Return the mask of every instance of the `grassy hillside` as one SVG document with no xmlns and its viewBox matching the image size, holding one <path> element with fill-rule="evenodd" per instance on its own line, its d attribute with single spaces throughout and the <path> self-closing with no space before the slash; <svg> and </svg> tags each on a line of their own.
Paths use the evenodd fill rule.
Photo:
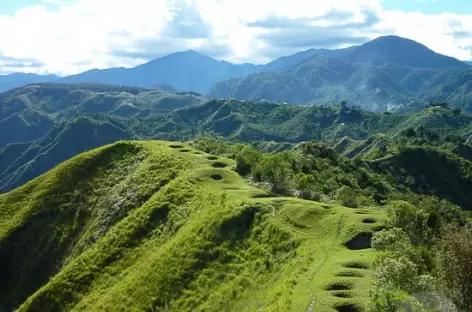
<svg viewBox="0 0 472 312">
<path fill-rule="evenodd" d="M 236 165 L 235 161 L 201 152 L 185 144 L 160 141 L 143 142 L 121 142 L 79 155 L 22 187 L 0 197 L 0 274 L 3 278 L 0 287 L 0 309 L 19 307 L 19 311 L 95 311 L 102 310 L 125 311 L 256 311 L 362 311 L 366 304 L 373 256 L 369 241 L 370 233 L 380 226 L 384 217 L 382 211 L 365 208 L 354 209 L 292 198 L 275 197 L 265 190 L 252 186 L 231 169 Z"/>
</svg>

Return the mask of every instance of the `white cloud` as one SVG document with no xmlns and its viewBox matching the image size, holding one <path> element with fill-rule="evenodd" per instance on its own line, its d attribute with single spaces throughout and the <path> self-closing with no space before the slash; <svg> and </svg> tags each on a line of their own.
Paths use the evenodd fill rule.
<svg viewBox="0 0 472 312">
<path fill-rule="evenodd" d="M 121 0 L 40 0 L 40 4 L 19 10 L 12 15 L 0 15 L 0 57 L 33 60 L 42 66 L 21 67 L 22 71 L 69 74 L 93 68 L 102 68 L 118 66 L 133 66 L 157 56 L 186 49 L 196 49 L 226 60 L 238 62 L 263 62 L 282 54 L 291 53 L 313 45 L 328 47 L 344 46 L 386 34 L 395 34 L 416 40 L 439 52 L 463 59 L 472 59 L 472 16 L 453 14 L 431 15 L 382 10 L 381 0 L 334 0 L 328 1 L 282 0 Z M 283 22 L 291 25 L 280 30 L 267 22 Z M 254 27 L 254 23 L 266 21 L 266 26 Z"/>
</svg>

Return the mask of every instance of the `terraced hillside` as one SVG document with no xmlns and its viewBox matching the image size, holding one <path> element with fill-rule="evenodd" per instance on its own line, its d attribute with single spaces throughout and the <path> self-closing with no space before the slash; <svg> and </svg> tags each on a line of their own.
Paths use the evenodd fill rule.
<svg viewBox="0 0 472 312">
<path fill-rule="evenodd" d="M 232 170 L 235 161 L 201 152 L 186 144 L 161 141 L 122 141 L 77 156 L 20 188 L 0 196 L 0 310 L 38 311 L 291 311 L 363 311 L 367 303 L 373 253 L 370 244 L 371 234 L 382 226 L 384 215 L 378 210 L 363 208 L 356 209 L 287 197 L 274 197 L 268 192 L 249 183 Z"/>
</svg>

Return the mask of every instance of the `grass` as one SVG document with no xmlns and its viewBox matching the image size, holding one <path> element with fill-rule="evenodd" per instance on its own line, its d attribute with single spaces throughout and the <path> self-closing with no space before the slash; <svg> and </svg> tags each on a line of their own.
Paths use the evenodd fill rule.
<svg viewBox="0 0 472 312">
<path fill-rule="evenodd" d="M 0 288 L 0 309 L 30 311 L 255 311 L 361 311 L 366 303 L 370 283 L 373 252 L 370 248 L 348 248 L 348 242 L 372 232 L 386 218 L 381 211 L 365 208 L 360 210 L 286 197 L 275 197 L 249 184 L 234 171 L 234 161 L 200 152 L 186 144 L 161 141 L 130 141 L 117 143 L 80 155 L 16 190 L 0 197 L 0 274 L 7 277 Z M 363 222 L 368 219 L 376 222 Z"/>
</svg>

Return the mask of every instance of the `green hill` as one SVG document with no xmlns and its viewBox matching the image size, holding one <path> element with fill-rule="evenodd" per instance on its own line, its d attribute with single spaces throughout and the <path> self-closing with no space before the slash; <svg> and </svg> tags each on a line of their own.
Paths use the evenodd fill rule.
<svg viewBox="0 0 472 312">
<path fill-rule="evenodd" d="M 204 97 L 195 93 L 180 93 L 174 94 L 137 88 L 87 84 L 74 85 L 58 84 L 35 84 L 16 89 L 0 94 L 0 128 L 2 135 L 0 135 L 0 147 L 10 143 L 16 143 L 32 141 L 41 138 L 53 128 L 55 124 L 73 119 L 80 115 L 97 113 L 124 118 L 144 118 L 157 113 L 167 112 L 179 108 L 190 106 L 201 105 L 207 101 Z"/>
<path fill-rule="evenodd" d="M 124 121 L 134 133 L 145 134 L 149 137 L 175 140 L 192 138 L 201 133 L 205 133 L 229 138 L 245 142 L 260 141 L 298 142 L 314 139 L 324 139 L 348 135 L 354 138 L 365 138 L 374 133 L 387 131 L 391 127 L 411 117 L 407 115 L 377 114 L 354 108 L 336 106 L 326 107 L 308 107 L 271 103 L 259 103 L 231 100 L 214 100 L 200 106 L 182 109 L 141 120 L 132 120 Z"/>
<path fill-rule="evenodd" d="M 125 311 L 253 311 L 259 309 L 270 311 L 362 311 L 367 301 L 373 255 L 368 238 L 384 219 L 382 211 L 368 209 L 355 209 L 285 197 L 272 197 L 268 192 L 250 185 L 230 169 L 237 165 L 234 161 L 202 152 L 184 144 L 159 141 L 121 142 L 79 155 L 22 187 L 0 197 L 0 276 L 0 308 L 7 311 L 18 306 L 18 311 L 94 311 L 102 310 Z"/>
</svg>

